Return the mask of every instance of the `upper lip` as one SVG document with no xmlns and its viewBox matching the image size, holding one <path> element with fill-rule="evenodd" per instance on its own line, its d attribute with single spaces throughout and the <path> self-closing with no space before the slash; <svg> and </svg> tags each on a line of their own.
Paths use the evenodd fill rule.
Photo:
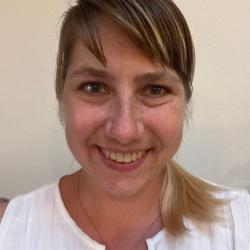
<svg viewBox="0 0 250 250">
<path fill-rule="evenodd" d="M 111 151 L 109 152 L 121 153 L 125 154 L 126 153 L 131 153 L 144 151 L 148 151 L 149 149 L 150 148 L 145 148 L 141 149 L 143 148 L 137 149 L 139 148 L 135 149 L 126 149 L 116 148 L 106 147 L 96 146 L 100 149 L 105 150 Z"/>
</svg>

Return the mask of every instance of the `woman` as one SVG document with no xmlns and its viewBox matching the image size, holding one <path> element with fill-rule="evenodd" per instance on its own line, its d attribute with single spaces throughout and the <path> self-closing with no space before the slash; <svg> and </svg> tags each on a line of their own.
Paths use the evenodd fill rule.
<svg viewBox="0 0 250 250">
<path fill-rule="evenodd" d="M 68 145 L 72 153 L 81 166 L 81 170 L 71 175 L 65 176 L 57 183 L 46 186 L 29 194 L 14 198 L 6 208 L 2 207 L 3 218 L 0 227 L 0 245 L 3 250 L 18 249 L 26 250 L 31 249 L 109 249 L 113 250 L 134 249 L 170 249 L 174 250 L 187 249 L 205 249 L 222 250 L 227 249 L 250 250 L 250 198 L 245 191 L 226 190 L 194 177 L 185 171 L 172 160 L 181 142 L 184 122 L 188 114 L 188 106 L 192 93 L 192 81 L 194 69 L 194 52 L 190 32 L 182 14 L 171 0 L 150 1 L 146 0 L 80 0 L 65 13 L 61 32 L 57 63 L 56 90 L 59 106 L 60 117 L 64 126 Z"/>
</svg>

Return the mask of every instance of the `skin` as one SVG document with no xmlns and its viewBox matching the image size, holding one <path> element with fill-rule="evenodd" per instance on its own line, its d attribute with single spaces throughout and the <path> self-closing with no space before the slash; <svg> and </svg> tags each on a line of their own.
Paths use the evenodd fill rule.
<svg viewBox="0 0 250 250">
<path fill-rule="evenodd" d="M 8 204 L 8 202 L 4 202 L 0 201 L 0 224 L 2 219 L 2 218 L 4 214 L 4 210 L 5 211 Z"/>
<path fill-rule="evenodd" d="M 159 203 L 162 171 L 176 152 L 181 142 L 186 105 L 184 87 L 176 72 L 168 68 L 152 63 L 145 55 L 128 37 L 120 27 L 107 18 L 103 18 L 100 28 L 101 40 L 107 63 L 105 67 L 80 41 L 75 44 L 66 77 L 61 103 L 61 111 L 65 126 L 65 133 L 70 150 L 83 169 L 77 173 L 62 179 L 60 185 L 62 197 L 69 212 L 78 225 L 94 239 L 100 238 L 93 226 L 80 210 L 76 195 L 77 191 L 76 184 L 80 178 L 80 199 L 85 203 L 85 208 L 92 220 L 98 227 L 98 231 L 102 233 L 102 240 L 112 249 L 123 249 L 125 242 L 136 242 L 136 249 L 145 249 L 145 242 L 141 232 L 146 231 L 151 223 L 160 213 Z M 109 161 L 104 162 L 100 152 L 101 148 L 116 152 L 135 152 L 143 150 L 148 150 L 141 164 L 131 171 L 117 171 L 108 167 Z M 161 223 L 159 219 L 154 227 L 146 235 L 151 237 L 161 229 Z M 140 236 L 143 240 L 138 242 Z"/>
</svg>

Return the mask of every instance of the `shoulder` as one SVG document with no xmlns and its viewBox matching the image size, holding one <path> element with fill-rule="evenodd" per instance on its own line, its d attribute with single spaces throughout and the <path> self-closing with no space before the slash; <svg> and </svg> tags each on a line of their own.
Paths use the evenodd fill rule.
<svg viewBox="0 0 250 250">
<path fill-rule="evenodd" d="M 226 198 L 228 199 L 229 203 L 230 210 L 234 221 L 236 223 L 245 224 L 248 228 L 250 233 L 250 194 L 246 191 L 248 190 L 240 189 L 236 189 L 232 190 L 233 189 L 226 191 Z"/>
<path fill-rule="evenodd" d="M 216 184 L 212 182 L 202 179 L 203 182 L 207 183 L 216 189 L 215 190 L 213 193 L 213 196 L 218 199 L 224 199 L 229 201 L 229 204 L 233 203 L 234 204 L 238 203 L 239 202 L 243 202 L 248 206 L 249 206 L 250 200 L 250 194 L 246 189 L 242 188 L 238 188 L 225 186 Z"/>
<path fill-rule="evenodd" d="M 218 198 L 227 200 L 230 206 L 234 206 L 239 207 L 239 205 L 243 205 L 244 203 L 244 207 L 249 210 L 250 208 L 250 195 L 246 189 L 235 188 L 231 188 L 227 187 L 217 186 L 222 189 L 221 190 L 220 192 L 216 192 L 215 195 Z"/>
<path fill-rule="evenodd" d="M 50 201 L 53 199 L 54 199 L 56 191 L 58 186 L 57 183 L 52 183 L 54 184 L 49 184 L 41 187 L 30 192 L 25 194 L 19 195 L 10 201 L 10 206 L 16 205 L 17 204 L 21 206 L 28 206 L 32 205 L 32 206 L 36 203 L 38 203 L 40 205 L 45 202 Z"/>
<path fill-rule="evenodd" d="M 47 209 L 48 204 L 53 205 L 55 199 L 57 187 L 56 183 L 52 184 L 50 184 L 42 187 L 30 192 L 25 194 L 19 195 L 9 201 L 9 203 L 4 203 L 0 204 L 0 218 L 2 219 L 2 223 L 6 223 L 8 221 L 13 221 L 16 217 L 20 220 L 25 219 L 26 216 L 32 211 L 37 211 L 41 212 Z"/>
<path fill-rule="evenodd" d="M 250 231 L 250 195 L 247 190 L 243 189 L 239 189 L 225 188 L 220 194 L 216 194 L 221 198 L 226 200 L 226 202 L 224 208 L 221 212 L 225 214 L 226 218 L 228 218 L 232 226 L 234 234 L 235 244 L 237 244 L 240 242 L 245 242 L 247 241 L 249 245 L 250 243 L 250 237 L 249 239 Z"/>
<path fill-rule="evenodd" d="M 233 211 L 238 212 L 236 211 L 243 212 L 249 217 L 249 221 L 250 219 L 250 196 L 249 192 L 245 189 L 237 188 L 233 188 L 215 185 L 219 188 L 220 191 L 218 191 L 215 193 L 214 194 L 216 198 L 225 200 L 226 202 L 226 206 L 230 208 Z"/>
<path fill-rule="evenodd" d="M 239 249 L 249 249 L 250 245 L 250 237 L 249 239 L 250 231 L 250 196 L 247 190 L 241 189 L 230 189 L 226 191 L 225 192 L 225 196 L 228 200 L 228 205 L 226 210 L 228 211 L 229 218 L 231 218 L 231 224 L 233 229 L 232 231 L 234 242 L 236 248 L 239 247 Z"/>
<path fill-rule="evenodd" d="M 213 193 L 216 198 L 225 201 L 223 206 L 219 208 L 219 214 L 228 221 L 229 221 L 234 229 L 235 235 L 236 233 L 239 237 L 239 233 L 242 237 L 248 237 L 245 235 L 250 235 L 250 196 L 249 192 L 245 189 L 228 187 L 217 185 L 213 183 L 209 183 L 218 188 L 216 192 Z"/>
</svg>

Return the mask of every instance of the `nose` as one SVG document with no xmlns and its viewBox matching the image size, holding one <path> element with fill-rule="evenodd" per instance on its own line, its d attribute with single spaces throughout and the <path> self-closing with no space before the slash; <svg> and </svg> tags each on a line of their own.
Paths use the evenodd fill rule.
<svg viewBox="0 0 250 250">
<path fill-rule="evenodd" d="M 139 141 L 143 135 L 144 130 L 144 126 L 142 121 L 140 117 L 141 117 L 139 108 L 137 104 L 129 98 L 123 97 L 125 98 L 119 98 L 121 99 L 113 104 L 110 110 L 110 115 L 105 125 L 105 129 L 106 135 L 121 144 L 128 144 Z"/>
</svg>

